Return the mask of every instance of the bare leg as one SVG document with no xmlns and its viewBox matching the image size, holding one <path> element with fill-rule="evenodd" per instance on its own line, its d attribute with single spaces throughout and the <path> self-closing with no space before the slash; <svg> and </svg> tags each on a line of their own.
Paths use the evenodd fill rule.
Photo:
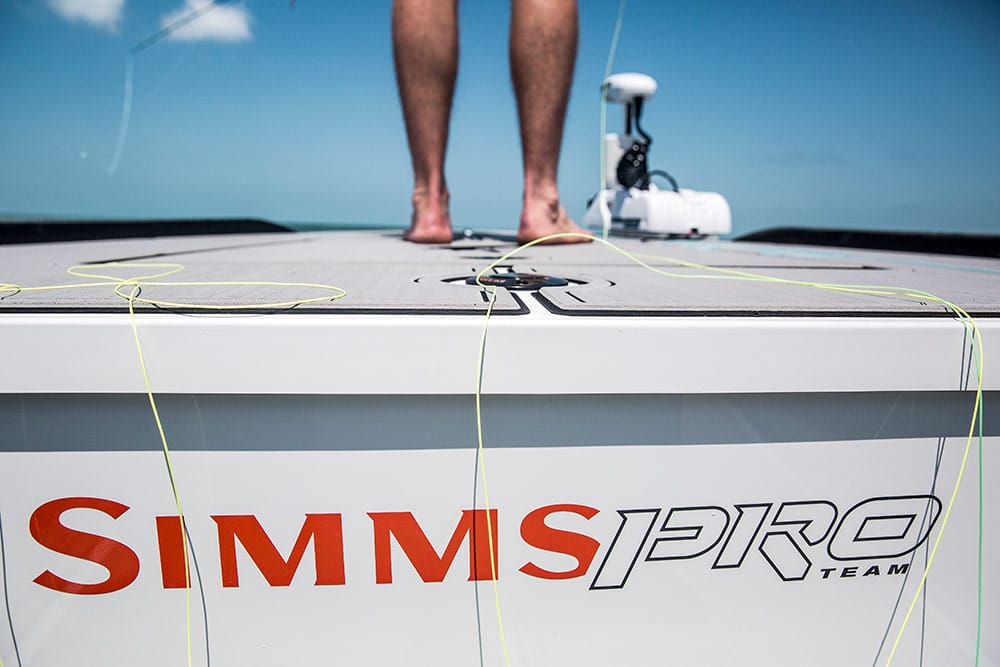
<svg viewBox="0 0 1000 667">
<path fill-rule="evenodd" d="M 448 210 L 449 194 L 444 175 L 444 164 L 452 100 L 457 72 L 458 44 L 457 0 L 395 0 L 392 15 L 393 50 L 397 80 L 414 173 L 411 226 L 404 235 L 407 240 L 422 243 L 449 243 L 452 238 L 451 222 Z"/>
<path fill-rule="evenodd" d="M 510 41 L 510 66 L 518 107 L 523 158 L 524 178 L 523 205 L 517 239 L 522 243 L 560 232 L 586 233 L 570 219 L 560 203 L 556 179 L 565 116 L 576 56 L 578 23 L 576 0 L 513 0 Z M 586 238 L 570 237 L 553 241 L 558 243 L 587 242 Z"/>
</svg>

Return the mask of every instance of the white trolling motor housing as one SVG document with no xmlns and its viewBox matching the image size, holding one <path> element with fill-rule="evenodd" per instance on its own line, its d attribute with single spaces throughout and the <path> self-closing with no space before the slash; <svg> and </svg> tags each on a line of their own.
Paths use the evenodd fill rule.
<svg viewBox="0 0 1000 667">
<path fill-rule="evenodd" d="M 649 169 L 647 158 L 652 139 L 641 127 L 640 120 L 643 102 L 653 97 L 657 88 L 656 81 L 650 76 L 639 73 L 619 73 L 608 77 L 601 88 L 604 101 L 622 103 L 625 108 L 624 130 L 621 134 L 609 133 L 604 138 L 603 189 L 590 202 L 583 221 L 585 226 L 593 228 L 608 226 L 613 233 L 624 234 L 682 236 L 710 236 L 730 233 L 732 224 L 731 211 L 725 198 L 721 194 L 680 188 L 668 173 Z M 658 174 L 671 183 L 672 189 L 661 189 L 650 180 Z"/>
</svg>

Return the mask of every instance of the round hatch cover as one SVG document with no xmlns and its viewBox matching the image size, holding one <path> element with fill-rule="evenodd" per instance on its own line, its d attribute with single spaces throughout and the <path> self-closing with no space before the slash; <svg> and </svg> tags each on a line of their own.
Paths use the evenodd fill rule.
<svg viewBox="0 0 1000 667">
<path fill-rule="evenodd" d="M 562 278 L 530 273 L 500 273 L 496 274 L 485 275 L 480 278 L 480 283 L 488 286 L 503 287 L 510 290 L 536 290 L 544 287 L 565 286 L 569 284 L 567 280 Z M 471 276 L 466 279 L 467 284 L 476 284 L 476 276 Z"/>
</svg>

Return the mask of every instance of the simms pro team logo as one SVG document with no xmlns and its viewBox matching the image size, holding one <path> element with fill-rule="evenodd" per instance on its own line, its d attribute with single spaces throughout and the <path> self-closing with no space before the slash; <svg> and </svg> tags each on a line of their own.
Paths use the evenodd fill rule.
<svg viewBox="0 0 1000 667">
<path fill-rule="evenodd" d="M 838 523 L 838 506 L 826 500 L 782 502 L 775 510 L 773 503 L 736 504 L 732 511 L 722 506 L 706 506 L 619 510 L 620 524 L 591 584 L 593 590 L 624 588 L 637 562 L 651 563 L 713 557 L 711 569 L 740 568 L 755 548 L 782 581 L 800 581 L 807 578 L 814 564 L 805 551 L 825 545 L 825 551 L 834 562 L 878 561 L 906 556 L 925 541 L 940 512 L 941 500 L 931 495 L 870 498 L 859 502 L 845 512 Z M 820 577 L 827 579 L 835 572 L 846 578 L 860 575 L 858 565 L 822 568 Z M 909 563 L 888 564 L 885 574 L 905 573 Z M 883 574 L 877 563 L 860 572 L 861 577 Z"/>
<path fill-rule="evenodd" d="M 468 581 L 493 579 L 495 562 L 498 575 L 554 580 L 584 579 L 592 591 L 624 590 L 637 567 L 669 567 L 670 563 L 700 562 L 711 571 L 740 568 L 751 558 L 762 558 L 774 573 L 776 583 L 811 579 L 832 580 L 907 573 L 910 554 L 925 542 L 941 512 L 941 501 L 931 494 L 866 498 L 843 510 L 830 501 L 818 500 L 618 509 L 616 530 L 602 539 L 587 529 L 602 510 L 586 504 L 564 503 L 541 506 L 519 517 L 506 514 L 500 508 L 455 510 L 421 515 L 423 521 L 458 521 L 447 543 L 433 544 L 411 511 L 367 512 L 369 543 L 345 543 L 342 513 L 308 513 L 296 521 L 300 531 L 292 544 L 276 545 L 255 514 L 209 515 L 216 528 L 217 544 L 201 543 L 202 558 L 217 558 L 222 588 L 240 587 L 240 564 L 252 563 L 270 587 L 289 586 L 309 551 L 315 566 L 314 586 L 342 586 L 365 581 L 391 586 L 400 568 L 410 568 L 426 583 L 443 582 L 464 547 L 468 548 Z M 108 572 L 104 580 L 81 582 L 60 574 L 58 557 L 32 580 L 38 585 L 62 593 L 89 595 L 113 593 L 134 584 L 142 567 L 157 567 L 163 589 L 189 587 L 181 522 L 177 516 L 150 516 L 149 530 L 155 533 L 156 556 L 141 558 L 118 532 L 112 537 L 80 531 L 63 523 L 64 513 L 96 512 L 115 521 L 131 510 L 126 504 L 106 498 L 70 497 L 43 502 L 29 517 L 29 534 L 45 550 L 97 563 Z M 501 555 L 500 526 L 515 519 L 521 542 L 535 550 L 568 556 L 572 564 L 556 571 L 531 560 L 515 562 L 516 572 Z M 373 553 L 372 566 L 346 576 L 346 553 Z M 551 521 L 577 526 L 578 531 L 553 527 Z M 188 524 L 205 517 L 187 517 Z M 250 558 L 238 559 L 240 549 Z"/>
</svg>

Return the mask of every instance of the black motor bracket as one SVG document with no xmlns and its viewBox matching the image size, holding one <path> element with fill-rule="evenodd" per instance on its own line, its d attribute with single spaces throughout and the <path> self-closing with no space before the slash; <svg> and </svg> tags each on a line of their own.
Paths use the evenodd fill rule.
<svg viewBox="0 0 1000 667">
<path fill-rule="evenodd" d="M 648 189 L 648 172 L 647 155 L 649 148 L 648 144 L 640 141 L 634 141 L 630 147 L 624 154 L 617 165 L 616 174 L 617 181 L 625 188 L 631 188 L 637 184 L 643 189 Z"/>
<path fill-rule="evenodd" d="M 648 154 L 652 141 L 652 137 L 642 129 L 640 122 L 643 99 L 640 97 L 626 103 L 625 108 L 626 134 L 631 134 L 633 123 L 636 131 L 640 138 L 633 141 L 632 145 L 625 151 L 616 168 L 616 176 L 619 184 L 628 189 L 637 186 L 641 189 L 648 189 L 650 181 L 648 163 Z"/>
</svg>

